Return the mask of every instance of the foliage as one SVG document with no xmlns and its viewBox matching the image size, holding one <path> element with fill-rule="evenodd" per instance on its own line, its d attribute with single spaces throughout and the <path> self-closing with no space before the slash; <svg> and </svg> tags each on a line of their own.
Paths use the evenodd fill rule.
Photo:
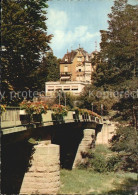
<svg viewBox="0 0 138 195">
<path fill-rule="evenodd" d="M 86 115 L 84 114 L 88 115 L 89 113 L 90 112 L 86 109 L 79 109 L 79 113 L 82 115 Z"/>
<path fill-rule="evenodd" d="M 105 166 L 107 166 L 107 170 L 110 172 L 112 172 L 113 170 L 113 172 L 121 170 L 121 159 L 119 155 L 113 155 L 115 156 L 111 155 L 113 156 L 109 156 L 107 161 L 107 165 Z"/>
<path fill-rule="evenodd" d="M 9 92 L 13 90 L 16 92 L 25 90 L 26 91 L 34 89 L 34 84 L 33 80 L 31 76 L 32 72 L 36 70 L 40 66 L 41 62 L 42 55 L 45 55 L 45 52 L 49 50 L 49 43 L 51 39 L 52 35 L 47 35 L 46 16 L 46 11 L 45 11 L 48 7 L 47 0 L 36 0 L 38 1 L 30 0 L 25 0 L 21 1 L 15 0 L 10 1 L 4 0 L 2 2 L 2 56 L 1 60 L 2 64 L 2 92 L 5 91 L 5 98 L 3 101 L 8 103 L 9 105 L 14 103 L 18 98 L 13 99 L 11 100 L 9 96 Z M 21 101 L 21 99 L 18 100 Z"/>
<path fill-rule="evenodd" d="M 4 112 L 6 111 L 6 105 L 4 105 L 0 104 L 0 115 Z"/>
<path fill-rule="evenodd" d="M 111 140 L 111 149 L 114 151 L 118 152 L 118 154 L 122 161 L 121 168 L 121 169 L 131 171 L 137 171 L 137 163 L 138 159 L 137 154 L 137 133 L 136 129 L 130 126 L 119 125 L 116 131 L 116 133 Z"/>
<path fill-rule="evenodd" d="M 59 69 L 59 61 L 60 61 L 57 57 L 53 55 L 53 52 L 47 52 L 46 56 L 44 57 L 43 58 L 41 64 L 37 69 L 37 70 L 33 72 L 31 76 L 34 81 L 34 85 L 38 88 L 40 89 L 38 90 L 44 90 L 45 86 L 45 82 L 51 81 L 55 81 L 59 80 L 59 74 L 60 76 Z"/>
<path fill-rule="evenodd" d="M 81 115 L 95 116 L 96 117 L 101 118 L 101 116 L 94 112 L 90 110 L 86 109 L 80 109 L 78 110 Z"/>
<path fill-rule="evenodd" d="M 75 114 L 78 115 L 80 114 L 80 109 L 78 107 L 74 107 L 73 109 L 72 107 L 72 111 L 75 111 Z"/>
<path fill-rule="evenodd" d="M 51 108 L 55 115 L 58 115 L 67 116 L 68 111 L 67 107 L 66 107 L 62 105 L 61 105 L 56 104 L 51 107 L 53 108 Z"/>
<path fill-rule="evenodd" d="M 58 104 L 59 102 L 59 97 L 60 99 L 60 103 L 61 105 L 65 105 L 65 103 L 67 107 L 68 106 L 71 110 L 74 106 L 74 102 L 76 99 L 76 97 L 69 93 L 67 93 L 63 91 L 58 91 L 56 94 L 55 102 Z"/>
<path fill-rule="evenodd" d="M 56 58 L 53 54 L 53 52 L 49 52 L 43 60 L 42 64 L 45 68 L 46 66 L 46 72 L 47 74 L 46 81 L 55 81 L 59 80 L 60 75 L 59 68 L 59 64 L 60 60 Z"/>
<path fill-rule="evenodd" d="M 94 111 L 100 114 L 101 113 L 104 115 L 109 115 L 111 110 L 114 109 L 119 117 L 120 120 L 132 121 L 134 117 L 133 107 L 137 105 L 137 97 L 134 98 L 132 94 L 134 91 L 136 95 L 137 93 L 138 73 L 136 63 L 137 65 L 137 47 L 138 43 L 137 36 L 137 31 L 138 21 L 137 19 L 138 7 L 127 3 L 127 0 L 115 0 L 110 14 L 108 15 L 109 19 L 108 24 L 109 22 L 108 30 L 101 30 L 101 41 L 100 45 L 102 50 L 96 54 L 92 60 L 93 66 L 96 66 L 96 70 L 94 71 L 92 76 L 93 84 L 85 88 L 80 100 L 83 103 L 79 106 L 89 109 L 91 108 L 91 103 L 93 103 L 93 107 Z M 103 103 L 103 114 L 101 108 L 100 108 Z"/>
<path fill-rule="evenodd" d="M 27 114 L 31 114 L 29 115 L 36 114 L 46 114 L 47 112 L 48 106 L 43 102 L 33 102 L 24 100 L 20 105 L 20 108 L 25 110 Z"/>
<path fill-rule="evenodd" d="M 100 146 L 96 146 L 95 150 L 88 150 L 85 154 L 85 158 L 84 162 L 80 163 L 78 163 L 78 168 L 81 169 L 87 169 L 87 170 L 101 173 L 108 172 L 117 171 L 121 169 L 121 159 L 114 151 L 114 153 L 106 147 L 103 145 L 98 145 Z"/>
<path fill-rule="evenodd" d="M 92 102 L 93 104 L 93 111 L 99 114 L 100 115 L 108 115 L 110 110 L 111 110 L 113 105 L 118 101 L 118 99 L 113 93 L 113 89 L 112 89 L 109 87 L 101 87 L 97 88 L 96 86 L 92 85 L 90 86 L 86 86 L 84 89 L 82 94 L 79 98 L 80 102 L 79 107 L 83 107 L 88 109 L 91 110 L 92 108 Z M 103 109 L 101 109 L 101 105 L 103 105 Z"/>
<path fill-rule="evenodd" d="M 137 15 L 137 6 L 134 6 L 127 4 L 127 0 L 115 0 L 114 5 L 112 8 L 112 12 L 108 15 L 109 17 L 109 26 L 107 31 L 101 30 L 101 35 L 102 39 L 101 46 L 101 52 L 99 53 L 98 60 L 100 59 L 100 62 L 98 64 L 96 71 L 93 76 L 94 78 L 95 84 L 98 88 L 98 86 L 107 85 L 117 86 L 117 85 L 133 78 L 136 74 L 136 63 L 137 47 L 138 43 L 136 38 L 137 34 L 137 28 L 138 24 Z"/>
</svg>

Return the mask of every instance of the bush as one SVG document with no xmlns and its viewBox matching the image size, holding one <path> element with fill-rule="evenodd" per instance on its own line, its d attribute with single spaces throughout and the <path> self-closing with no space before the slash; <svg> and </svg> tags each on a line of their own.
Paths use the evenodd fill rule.
<svg viewBox="0 0 138 195">
<path fill-rule="evenodd" d="M 121 160 L 122 161 L 120 169 L 127 171 L 134 171 L 136 172 L 138 167 L 137 166 L 138 157 L 137 156 L 137 133 L 136 129 L 130 126 L 118 126 L 116 133 L 113 137 L 110 142 L 111 144 L 111 150 L 117 152 L 118 152 L 119 157 Z"/>
<path fill-rule="evenodd" d="M 106 172 L 107 170 L 106 164 L 106 160 L 103 154 L 102 156 L 101 154 L 88 152 L 87 159 L 86 158 L 85 162 L 79 164 L 78 167 L 80 169 L 87 169 L 91 171 L 100 172 L 98 173 Z"/>
<path fill-rule="evenodd" d="M 95 151 L 88 150 L 87 155 L 85 152 L 85 161 L 82 163 L 78 164 L 78 168 L 81 169 L 88 169 L 88 170 L 101 173 L 106 172 L 118 171 L 120 169 L 121 159 L 117 154 L 111 153 L 111 151 L 106 147 L 102 145 L 96 147 Z"/>
<path fill-rule="evenodd" d="M 6 105 L 2 105 L 1 103 L 0 108 L 0 115 L 2 115 L 2 113 L 6 111 Z"/>
<path fill-rule="evenodd" d="M 107 172 L 107 165 L 105 156 L 100 154 L 101 153 L 97 154 L 99 153 L 95 153 L 93 158 L 91 160 L 91 167 L 93 170 L 93 171 L 101 173 L 103 172 Z"/>
<path fill-rule="evenodd" d="M 59 116 L 63 115 L 61 116 L 67 116 L 68 111 L 67 107 L 66 107 L 62 105 L 61 105 L 56 104 L 52 106 L 52 110 L 54 113 L 52 114 L 57 115 L 61 115 Z"/>
<path fill-rule="evenodd" d="M 114 156 L 112 156 L 108 158 L 107 163 L 107 170 L 110 172 L 114 171 L 118 171 L 120 168 L 121 160 L 120 156 L 116 155 Z"/>
<path fill-rule="evenodd" d="M 41 101 L 35 102 L 33 102 L 25 100 L 24 101 L 20 103 L 20 108 L 25 110 L 27 114 L 31 114 L 29 115 L 36 114 L 46 114 L 47 112 L 48 107 L 47 104 Z"/>
</svg>

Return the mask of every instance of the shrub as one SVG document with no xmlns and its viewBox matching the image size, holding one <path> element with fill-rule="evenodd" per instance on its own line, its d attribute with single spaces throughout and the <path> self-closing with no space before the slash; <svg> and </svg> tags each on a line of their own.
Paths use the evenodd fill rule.
<svg viewBox="0 0 138 195">
<path fill-rule="evenodd" d="M 78 164 L 78 168 L 81 169 L 88 169 L 93 171 L 98 172 L 100 173 L 105 172 L 107 171 L 106 164 L 106 160 L 105 156 L 100 154 L 101 153 L 92 152 L 90 149 L 87 153 L 87 155 L 85 152 L 85 158 L 86 156 L 85 162 Z"/>
<path fill-rule="evenodd" d="M 80 114 L 80 109 L 78 107 L 74 107 L 73 109 L 72 107 L 72 111 L 75 111 L 75 114 L 78 115 Z"/>
<path fill-rule="evenodd" d="M 120 168 L 121 162 L 120 164 L 121 160 L 121 159 L 119 155 L 114 155 L 116 156 L 110 156 L 107 160 L 107 170 L 110 172 L 114 171 L 118 171 Z"/>
<path fill-rule="evenodd" d="M 101 118 L 101 116 L 94 112 L 90 110 L 86 109 L 79 109 L 79 113 L 82 115 L 87 115 L 96 117 Z"/>
<path fill-rule="evenodd" d="M 137 163 L 138 159 L 137 154 L 137 132 L 135 128 L 130 126 L 123 126 L 119 125 L 116 131 L 116 133 L 113 137 L 110 142 L 111 144 L 111 150 L 114 151 L 118 152 L 119 157 L 121 160 L 122 161 L 120 169 L 121 168 L 123 170 L 133 171 L 137 171 Z"/>
<path fill-rule="evenodd" d="M 0 115 L 4 112 L 6 111 L 6 105 L 0 105 Z"/>
<path fill-rule="evenodd" d="M 47 113 L 48 106 L 46 105 L 47 104 L 41 101 L 37 102 L 33 102 L 25 100 L 20 104 L 20 108 L 25 110 L 27 114 L 31 114 L 29 115 L 36 114 L 42 114 L 45 113 L 43 114 Z"/>
<path fill-rule="evenodd" d="M 81 169 L 87 169 L 91 171 L 93 171 L 101 173 L 106 172 L 118 171 L 119 170 L 121 165 L 121 161 L 120 157 L 116 154 L 111 153 L 111 151 L 106 147 L 102 145 L 96 147 L 95 151 L 90 151 L 92 150 L 87 151 L 87 153 L 85 153 L 85 161 L 82 163 L 78 164 L 78 168 Z"/>
<path fill-rule="evenodd" d="M 61 105 L 56 104 L 52 106 L 52 109 L 54 113 L 54 115 L 58 115 L 67 116 L 68 111 L 67 107 L 66 107 L 62 105 Z"/>
<path fill-rule="evenodd" d="M 94 171 L 99 172 L 100 173 L 108 171 L 107 170 L 107 165 L 105 156 L 100 154 L 101 153 L 95 153 L 94 156 L 95 157 L 91 159 L 91 165 Z"/>
</svg>

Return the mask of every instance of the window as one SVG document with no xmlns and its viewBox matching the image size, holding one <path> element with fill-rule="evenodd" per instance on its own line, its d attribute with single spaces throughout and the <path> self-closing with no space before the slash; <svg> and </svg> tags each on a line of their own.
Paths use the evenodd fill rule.
<svg viewBox="0 0 138 195">
<path fill-rule="evenodd" d="M 82 57 L 78 57 L 77 60 L 78 61 L 80 61 L 78 62 L 82 61 Z"/>
<path fill-rule="evenodd" d="M 56 91 L 62 90 L 62 88 L 57 86 L 56 89 Z"/>
<path fill-rule="evenodd" d="M 48 91 L 54 91 L 54 89 L 48 89 Z"/>
<path fill-rule="evenodd" d="M 68 72 L 68 66 L 64 66 L 64 72 Z"/>
<path fill-rule="evenodd" d="M 65 58 L 65 62 L 68 62 L 68 58 Z"/>
<path fill-rule="evenodd" d="M 73 88 L 72 91 L 78 91 L 78 88 Z"/>
<path fill-rule="evenodd" d="M 62 89 L 65 91 L 70 91 L 70 86 L 66 86 Z"/>
<path fill-rule="evenodd" d="M 81 72 L 81 69 L 77 70 L 80 72 Z"/>
<path fill-rule="evenodd" d="M 78 86 L 72 86 L 72 91 L 78 91 Z"/>
<path fill-rule="evenodd" d="M 65 88 L 64 91 L 70 91 L 70 88 Z"/>
</svg>

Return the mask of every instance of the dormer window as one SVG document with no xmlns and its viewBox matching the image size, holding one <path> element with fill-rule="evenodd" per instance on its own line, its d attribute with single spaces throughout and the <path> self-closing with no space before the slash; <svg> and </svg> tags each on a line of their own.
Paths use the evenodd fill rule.
<svg viewBox="0 0 138 195">
<path fill-rule="evenodd" d="M 65 62 L 68 62 L 68 58 L 65 58 Z"/>
<path fill-rule="evenodd" d="M 78 57 L 77 60 L 78 61 L 80 61 L 78 62 L 82 61 L 82 57 Z"/>
</svg>

